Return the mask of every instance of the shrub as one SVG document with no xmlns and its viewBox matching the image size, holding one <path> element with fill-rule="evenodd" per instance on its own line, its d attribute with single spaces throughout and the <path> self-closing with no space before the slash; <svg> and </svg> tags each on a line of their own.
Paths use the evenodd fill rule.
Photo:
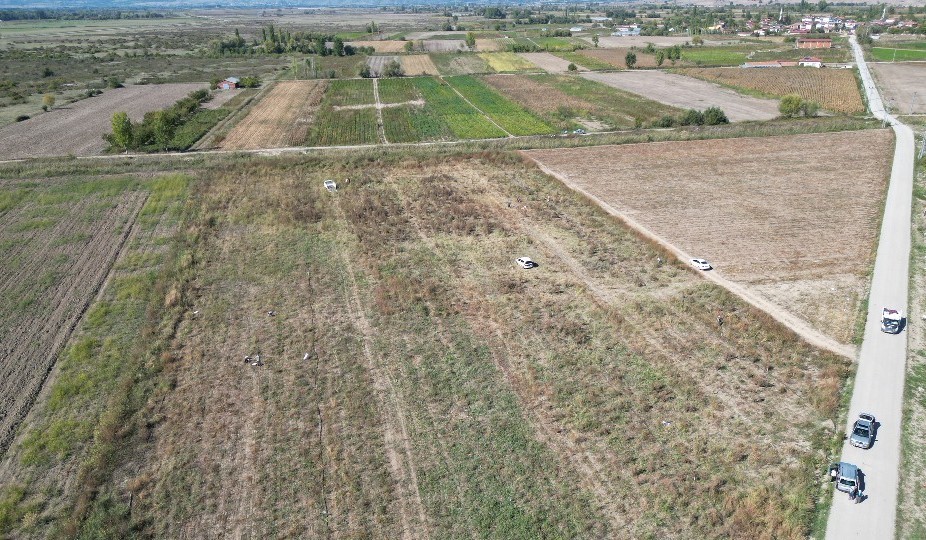
<svg viewBox="0 0 926 540">
<path fill-rule="evenodd" d="M 679 120 L 679 124 L 684 126 L 695 125 L 703 125 L 705 120 L 703 113 L 697 110 L 693 109 L 688 109 Z"/>
<path fill-rule="evenodd" d="M 714 125 L 727 124 L 730 122 L 721 108 L 717 107 L 710 107 L 703 112 L 703 117 L 705 125 Z"/>
<path fill-rule="evenodd" d="M 658 128 L 666 128 L 673 127 L 676 121 L 672 116 L 666 115 L 657 120 L 653 121 L 652 126 Z"/>
<path fill-rule="evenodd" d="M 567 70 L 571 72 L 573 71 L 577 71 L 577 67 L 574 63 L 570 63 L 567 68 Z"/>
<path fill-rule="evenodd" d="M 15 118 L 16 123 L 17 122 L 19 122 L 24 121 L 30 119 L 30 116 L 28 115 L 20 115 Z"/>
<path fill-rule="evenodd" d="M 801 106 L 801 110 L 804 116 L 809 117 L 813 117 L 817 116 L 820 106 L 817 102 L 811 101 L 804 101 Z"/>
<path fill-rule="evenodd" d="M 801 111 L 802 101 L 800 97 L 796 95 L 791 94 L 782 97 L 779 106 L 779 110 L 782 115 L 786 117 L 790 117 L 798 115 Z"/>
</svg>

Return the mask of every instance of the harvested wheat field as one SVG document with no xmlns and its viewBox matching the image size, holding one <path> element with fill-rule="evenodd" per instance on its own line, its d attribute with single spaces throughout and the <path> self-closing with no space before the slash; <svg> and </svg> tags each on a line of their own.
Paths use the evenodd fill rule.
<svg viewBox="0 0 926 540">
<path fill-rule="evenodd" d="M 237 150 L 286 147 L 303 144 L 308 130 L 327 87 L 327 81 L 282 81 L 277 83 L 253 108 L 249 113 L 222 141 L 219 146 L 224 149 Z"/>
<path fill-rule="evenodd" d="M 100 95 L 56 108 L 31 119 L 0 128 L 0 160 L 35 157 L 73 155 L 100 155 L 108 146 L 101 136 L 111 131 L 111 120 L 114 112 L 126 111 L 133 121 L 141 121 L 145 113 L 166 108 L 194 91 L 207 88 L 205 83 L 179 83 L 175 84 L 141 85 L 109 90 Z"/>
<path fill-rule="evenodd" d="M 496 39 L 476 39 L 475 50 L 481 52 L 494 52 L 499 51 L 503 49 L 502 43 Z"/>
<path fill-rule="evenodd" d="M 435 53 L 464 51 L 468 50 L 463 39 L 457 40 L 451 40 L 425 40 L 421 41 L 425 51 Z"/>
<path fill-rule="evenodd" d="M 388 64 L 392 62 L 399 62 L 401 66 L 400 56 L 371 56 L 367 58 L 367 64 L 374 76 L 381 76 Z"/>
<path fill-rule="evenodd" d="M 595 49 L 585 49 L 578 51 L 581 55 L 586 56 L 606 62 L 617 68 L 626 69 L 626 56 L 630 49 L 628 48 L 597 48 Z M 635 68 L 648 68 L 657 67 L 655 55 L 645 53 L 641 50 L 635 50 L 636 60 Z"/>
<path fill-rule="evenodd" d="M 571 62 L 546 52 L 540 53 L 519 53 L 519 56 L 527 60 L 548 73 L 566 73 Z M 588 71 L 586 68 L 576 65 L 578 71 Z"/>
<path fill-rule="evenodd" d="M 138 245 L 165 245 L 171 255 L 146 280 L 115 278 L 81 330 L 93 352 L 107 344 L 101 335 L 133 336 L 93 361 L 134 375 L 126 379 L 99 368 L 82 382 L 60 377 L 37 407 L 61 416 L 72 395 L 96 395 L 107 411 L 96 423 L 77 416 L 82 432 L 101 434 L 64 447 L 37 443 L 57 433 L 41 422 L 25 427 L 0 477 L 17 490 L 11 510 L 35 515 L 27 524 L 14 519 L 5 532 L 16 537 L 51 529 L 88 530 L 101 514 L 116 536 L 170 537 L 597 538 L 806 538 L 831 432 L 824 421 L 835 414 L 849 362 L 812 348 L 758 312 L 642 240 L 596 206 L 512 154 L 381 157 L 309 156 L 211 163 L 197 175 L 183 213 L 173 242 L 143 238 Z M 74 456 L 102 455 L 79 480 Z M 524 272 L 513 261 L 528 254 L 541 266 Z M 144 256 L 125 256 L 120 269 L 156 261 Z M 336 194 L 321 187 L 327 177 L 339 182 Z M 718 312 L 727 316 L 722 330 L 713 321 Z M 121 306 L 133 306 L 139 315 L 126 317 Z M 116 379 L 127 386 L 108 393 Z M 157 216 L 159 204 L 141 214 Z"/>
<path fill-rule="evenodd" d="M 892 152 L 892 138 L 888 130 L 776 137 L 640 144 L 623 146 L 525 152 L 529 156 L 692 257 L 708 258 L 719 275 L 747 286 L 749 290 L 810 323 L 812 327 L 842 343 L 850 343 L 861 299 L 865 296 Z M 817 166 L 819 154 L 834 163 L 852 163 L 851 169 Z"/>
<path fill-rule="evenodd" d="M 786 67 L 773 69 L 715 68 L 696 68 L 680 70 L 680 74 L 723 84 L 780 96 L 791 94 L 795 94 L 806 100 L 815 101 L 829 111 L 851 114 L 865 111 L 854 70 L 838 69 L 819 69 L 800 67 Z"/>
<path fill-rule="evenodd" d="M 437 75 L 439 74 L 436 66 L 428 55 L 408 55 L 399 57 L 402 68 L 406 75 L 410 76 L 423 75 Z"/>
<path fill-rule="evenodd" d="M 356 47 L 373 47 L 376 53 L 399 53 L 404 52 L 407 41 L 395 40 L 385 40 L 381 41 L 353 41 L 346 44 Z"/>
<path fill-rule="evenodd" d="M 617 73 L 582 73 L 583 77 L 675 107 L 686 109 L 691 108 L 701 110 L 714 106 L 720 107 L 724 111 L 731 122 L 754 120 L 769 120 L 779 116 L 778 101 L 747 96 L 715 84 L 689 77 L 652 70 L 624 71 Z"/>
<path fill-rule="evenodd" d="M 595 111 L 599 108 L 588 101 L 565 92 L 549 84 L 545 84 L 535 76 L 517 75 L 487 75 L 481 79 L 506 96 L 532 111 L 543 113 L 549 113 L 554 112 L 563 107 L 575 109 L 581 111 Z"/>
</svg>

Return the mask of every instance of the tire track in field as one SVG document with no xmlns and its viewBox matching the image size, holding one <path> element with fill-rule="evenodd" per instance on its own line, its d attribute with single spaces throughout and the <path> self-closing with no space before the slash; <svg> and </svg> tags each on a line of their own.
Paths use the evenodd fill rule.
<svg viewBox="0 0 926 540">
<path fill-rule="evenodd" d="M 399 502 L 402 526 L 402 538 L 408 540 L 417 539 L 419 531 L 424 530 L 424 538 L 428 537 L 428 523 L 420 492 L 416 466 L 406 421 L 398 391 L 387 371 L 379 364 L 373 351 L 374 331 L 364 312 L 354 266 L 349 256 L 343 249 L 338 252 L 342 258 L 349 280 L 348 284 L 350 297 L 346 305 L 349 316 L 362 334 L 364 356 L 375 387 L 377 391 L 377 399 L 384 414 L 386 427 L 384 431 L 385 447 L 392 474 L 399 490 Z M 346 217 L 338 199 L 335 198 L 335 207 L 339 219 L 350 229 L 350 223 Z M 417 519 L 417 527 L 412 526 Z"/>
<path fill-rule="evenodd" d="M 373 78 L 373 91 L 375 103 L 375 108 L 377 120 L 377 129 L 379 137 L 383 144 L 390 144 L 386 137 L 384 129 L 384 122 L 382 110 L 383 105 L 381 101 L 378 86 L 378 78 Z"/>
<path fill-rule="evenodd" d="M 454 87 L 445 80 L 444 77 L 440 77 L 441 82 L 446 85 L 458 95 L 461 99 L 486 118 L 490 122 L 506 134 L 506 137 L 513 138 L 514 136 L 483 111 L 476 106 Z"/>
<path fill-rule="evenodd" d="M 481 332 L 482 337 L 488 341 L 492 362 L 503 376 L 508 386 L 517 398 L 526 420 L 530 423 L 538 440 L 554 451 L 566 466 L 575 469 L 585 488 L 594 495 L 600 511 L 607 517 L 613 533 L 626 525 L 622 512 L 614 502 L 620 499 L 620 494 L 601 479 L 606 477 L 606 467 L 589 450 L 581 448 L 576 442 L 570 439 L 566 430 L 559 428 L 553 418 L 543 413 L 543 409 L 530 394 L 506 358 L 516 356 L 509 346 L 497 321 L 490 317 L 479 316 L 474 321 L 471 314 L 467 314 L 475 333 L 480 336 L 479 329 L 492 328 L 491 332 Z M 425 233 L 418 219 L 410 209 L 400 189 L 391 179 L 386 179 L 396 192 L 405 212 L 421 240 L 433 254 L 439 253 L 438 245 Z M 440 318 L 431 316 L 438 329 L 439 340 L 450 350 L 455 349 L 446 335 L 446 330 Z M 429 302 L 430 313 L 436 312 Z M 480 293 L 472 292 L 475 297 Z M 498 354 L 503 349 L 505 354 Z"/>
</svg>

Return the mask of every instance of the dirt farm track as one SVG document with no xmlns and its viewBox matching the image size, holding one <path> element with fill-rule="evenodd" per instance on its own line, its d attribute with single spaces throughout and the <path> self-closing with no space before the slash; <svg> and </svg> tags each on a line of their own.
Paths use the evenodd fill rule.
<svg viewBox="0 0 926 540">
<path fill-rule="evenodd" d="M 140 121 L 145 113 L 166 108 L 195 90 L 206 88 L 206 83 L 179 83 L 175 84 L 140 85 L 108 90 L 101 95 L 58 107 L 47 113 L 0 129 L 0 160 L 67 155 L 94 155 L 102 153 L 107 145 L 101 136 L 111 131 L 111 119 L 114 112 L 125 111 L 133 121 Z"/>
</svg>

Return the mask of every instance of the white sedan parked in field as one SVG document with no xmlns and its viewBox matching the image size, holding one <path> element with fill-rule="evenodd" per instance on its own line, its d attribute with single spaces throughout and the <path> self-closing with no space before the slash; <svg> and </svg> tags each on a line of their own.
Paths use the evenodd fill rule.
<svg viewBox="0 0 926 540">
<path fill-rule="evenodd" d="M 707 260 L 698 258 L 693 258 L 695 259 L 691 259 L 691 264 L 696 268 L 704 271 L 711 270 L 712 266 L 710 264 Z"/>
<path fill-rule="evenodd" d="M 528 257 L 520 257 L 515 260 L 519 266 L 524 269 L 530 269 L 535 267 L 537 264 Z"/>
<path fill-rule="evenodd" d="M 335 181 L 329 179 L 324 181 L 324 187 L 330 192 L 334 192 L 337 188 Z"/>
</svg>

